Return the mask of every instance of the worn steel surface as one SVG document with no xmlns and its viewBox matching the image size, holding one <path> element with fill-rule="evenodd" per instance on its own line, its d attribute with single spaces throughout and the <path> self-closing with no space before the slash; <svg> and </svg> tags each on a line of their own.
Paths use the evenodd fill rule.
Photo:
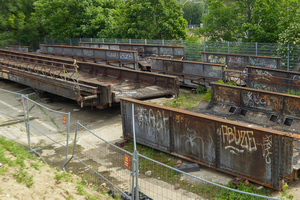
<svg viewBox="0 0 300 200">
<path fill-rule="evenodd" d="M 229 119 L 251 123 L 277 130 L 292 132 L 300 134 L 300 97 L 298 96 L 284 94 L 236 86 L 231 86 L 224 84 L 211 83 L 212 87 L 212 101 L 207 105 L 200 104 L 198 112 L 211 114 Z"/>
<path fill-rule="evenodd" d="M 132 112 L 134 112 L 135 128 L 136 138 L 137 142 L 192 161 L 227 173 L 232 174 L 275 189 L 281 189 L 284 181 L 292 181 L 293 171 L 293 142 L 294 138 L 300 138 L 300 135 L 291 133 L 277 131 L 236 122 L 210 116 L 172 108 L 143 102 L 131 99 L 122 99 L 121 101 L 123 132 L 124 137 L 132 138 Z M 134 104 L 134 111 L 132 111 L 132 104 Z"/>
<path fill-rule="evenodd" d="M 8 51 L 9 50 L 12 50 L 22 52 L 29 52 L 29 46 L 25 46 L 13 45 L 9 45 L 11 46 L 7 46 Z"/>
<path fill-rule="evenodd" d="M 288 71 L 275 69 L 263 68 L 252 66 L 247 66 L 247 70 L 248 72 L 246 76 L 245 81 L 246 82 L 248 87 L 254 88 L 257 89 L 261 89 L 269 91 L 282 93 L 283 92 L 287 92 L 289 89 L 291 93 L 295 93 L 300 92 L 300 73 L 298 72 L 292 71 Z"/>
<path fill-rule="evenodd" d="M 110 49 L 104 49 L 85 47 L 76 46 L 54 45 L 41 45 L 40 48 L 41 53 L 60 56 L 65 56 L 75 58 L 79 60 L 88 61 L 92 61 L 97 62 L 103 64 L 107 64 L 120 67 L 124 67 L 132 69 L 138 69 L 138 60 L 137 51 L 120 50 Z"/>
<path fill-rule="evenodd" d="M 215 63 L 220 64 L 227 65 L 229 69 L 242 70 L 248 65 L 262 67 L 274 69 L 281 69 L 281 58 L 279 57 L 275 57 L 259 56 L 251 55 L 231 54 L 218 53 L 208 52 L 201 52 L 202 56 L 202 61 L 208 63 Z"/>
<path fill-rule="evenodd" d="M 175 58 L 184 59 L 185 57 L 184 47 L 180 46 L 173 46 L 155 45 L 139 44 L 119 43 L 99 43 L 83 42 L 79 42 L 80 47 L 81 46 L 97 48 L 112 49 L 125 50 L 129 50 L 138 51 L 139 55 L 142 56 L 154 56 L 171 57 Z"/>
<path fill-rule="evenodd" d="M 151 71 L 165 74 L 174 75 L 179 77 L 182 85 L 193 87 L 198 87 L 199 85 L 203 85 L 207 86 L 210 82 L 219 80 L 220 79 L 225 80 L 225 65 L 217 64 L 204 63 L 200 62 L 173 60 L 160 58 L 151 58 Z"/>
<path fill-rule="evenodd" d="M 179 81 L 177 77 L 125 69 L 96 63 L 82 62 L 78 61 L 75 66 L 73 61 L 66 59 L 56 58 L 34 54 L 27 53 L 13 52 L 6 50 L 0 50 L 0 65 L 1 77 L 56 94 L 75 100 L 82 105 L 92 105 L 100 108 L 104 108 L 120 101 L 120 97 L 127 97 L 139 99 L 144 99 L 179 94 Z M 61 87 L 70 91 L 68 92 L 62 91 Z M 9 74 L 15 75 L 10 76 Z"/>
</svg>

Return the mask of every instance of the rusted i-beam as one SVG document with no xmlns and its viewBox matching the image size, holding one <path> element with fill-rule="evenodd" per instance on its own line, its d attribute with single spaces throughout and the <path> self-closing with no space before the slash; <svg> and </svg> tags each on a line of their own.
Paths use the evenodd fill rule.
<svg viewBox="0 0 300 200">
<path fill-rule="evenodd" d="M 293 141 L 295 138 L 299 139 L 300 135 L 292 133 L 278 131 L 232 121 L 210 116 L 172 108 L 143 102 L 136 100 L 123 98 L 121 102 L 123 133 L 124 137 L 132 135 L 133 131 L 132 122 L 132 111 L 134 114 L 136 139 L 138 143 L 163 151 L 226 173 L 241 177 L 266 186 L 276 189 L 281 189 L 283 185 L 283 181 L 292 181 L 293 176 L 297 173 L 293 169 Z M 134 104 L 134 111 L 132 109 L 132 104 Z"/>
<path fill-rule="evenodd" d="M 221 53 L 207 52 L 200 52 L 202 55 L 202 61 L 208 63 L 214 63 L 227 65 L 229 69 L 242 70 L 248 65 L 276 69 L 281 69 L 281 58 L 279 57 L 259 56 L 252 55 L 232 54 Z"/>
</svg>

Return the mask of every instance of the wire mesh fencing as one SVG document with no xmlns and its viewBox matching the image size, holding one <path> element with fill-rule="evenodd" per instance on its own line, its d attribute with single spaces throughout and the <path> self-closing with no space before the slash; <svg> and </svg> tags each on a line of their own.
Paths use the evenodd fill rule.
<svg viewBox="0 0 300 200">
<path fill-rule="evenodd" d="M 119 197 L 123 196 L 126 200 L 131 198 L 124 192 L 132 190 L 132 179 L 131 172 L 130 168 L 132 167 L 132 153 L 126 151 L 108 142 L 95 133 L 92 132 L 78 122 L 77 123 L 75 137 L 72 145 L 73 145 L 72 157 L 67 163 L 67 167 L 73 172 L 78 174 L 87 181 L 87 184 L 91 185 L 99 190 L 114 191 L 115 194 L 119 194 Z M 125 157 L 127 161 L 125 165 Z"/>
<path fill-rule="evenodd" d="M 128 39 L 106 38 L 81 38 L 59 39 L 51 39 L 43 38 L 39 40 L 40 44 L 62 44 L 75 46 L 79 46 L 79 42 L 91 42 L 114 43 L 119 43 L 142 44 L 162 45 L 177 46 L 185 46 L 185 59 L 189 61 L 196 61 L 201 62 L 202 60 L 200 51 L 207 52 L 224 53 L 263 56 L 282 57 L 282 69 L 287 70 L 299 70 L 299 57 L 300 49 L 298 45 L 287 44 L 269 43 L 233 42 L 220 42 L 200 40 L 195 41 L 173 40 L 161 40 L 139 39 Z"/>
<path fill-rule="evenodd" d="M 38 103 L 29 97 L 25 97 L 25 100 L 28 123 L 29 141 L 29 145 L 31 149 L 42 150 L 42 155 L 45 160 L 49 163 L 56 167 L 62 168 L 67 160 L 68 152 L 69 135 L 70 119 L 70 113 L 67 113 L 54 110 L 44 106 L 42 104 Z"/>
<path fill-rule="evenodd" d="M 28 142 L 27 137 L 26 127 L 27 127 L 25 118 L 26 112 L 25 114 L 25 109 L 24 102 L 25 96 L 22 94 L 15 92 L 7 91 L 9 90 L 0 89 L 0 135 L 5 137 L 10 140 L 14 141 L 25 146 L 28 146 L 27 143 Z"/>
</svg>

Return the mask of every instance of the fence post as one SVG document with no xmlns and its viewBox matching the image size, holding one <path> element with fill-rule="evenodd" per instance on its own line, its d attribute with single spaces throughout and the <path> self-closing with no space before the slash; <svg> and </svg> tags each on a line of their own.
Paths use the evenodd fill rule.
<svg viewBox="0 0 300 200">
<path fill-rule="evenodd" d="M 66 157 L 62 167 L 62 170 L 65 171 L 64 167 L 67 161 L 68 155 L 68 151 L 69 137 L 70 122 L 70 111 L 68 114 L 67 125 L 68 123 L 67 128 L 67 134 L 66 149 Z"/>
<path fill-rule="evenodd" d="M 147 44 L 147 39 L 145 39 L 145 44 Z"/>
<path fill-rule="evenodd" d="M 164 43 L 164 40 L 162 40 L 162 45 L 166 45 Z"/>
<path fill-rule="evenodd" d="M 26 99 L 26 107 L 25 105 L 26 109 L 26 114 L 27 112 L 26 116 L 27 120 L 26 121 L 27 126 L 26 127 L 27 135 L 28 143 L 28 147 L 30 152 L 32 151 L 31 147 L 30 136 L 30 128 L 29 113 L 29 108 L 28 101 L 28 97 L 24 98 Z M 23 99 L 23 94 L 22 97 Z"/>
<path fill-rule="evenodd" d="M 181 45 L 184 46 L 183 40 L 181 40 Z"/>
<path fill-rule="evenodd" d="M 258 54 L 257 42 L 255 43 L 256 51 L 256 57 Z"/>
<path fill-rule="evenodd" d="M 72 39 L 70 37 L 70 46 L 72 46 Z"/>
<path fill-rule="evenodd" d="M 203 52 L 205 52 L 205 39 L 203 42 Z"/>
<path fill-rule="evenodd" d="M 227 42 L 228 44 L 228 53 L 230 53 L 230 46 L 229 42 Z"/>
<path fill-rule="evenodd" d="M 115 37 L 115 43 L 117 43 L 117 39 Z"/>
<path fill-rule="evenodd" d="M 287 71 L 289 71 L 289 45 L 288 43 L 287 50 Z"/>
<path fill-rule="evenodd" d="M 92 38 L 90 38 L 91 42 L 92 44 Z"/>
<path fill-rule="evenodd" d="M 131 39 L 129 39 L 129 44 L 131 44 Z"/>
</svg>

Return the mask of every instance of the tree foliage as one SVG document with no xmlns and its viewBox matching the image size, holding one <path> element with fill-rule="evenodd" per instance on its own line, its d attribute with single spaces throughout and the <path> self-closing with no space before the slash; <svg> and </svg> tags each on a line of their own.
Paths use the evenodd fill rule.
<svg viewBox="0 0 300 200">
<path fill-rule="evenodd" d="M 118 11 L 122 4 L 122 0 L 108 0 L 110 1 L 102 0 L 37 0 L 34 4 L 36 11 L 36 15 L 41 19 L 42 25 L 46 32 L 46 36 L 54 38 L 69 38 L 92 37 L 96 37 L 99 32 L 105 32 L 106 29 L 111 28 L 120 15 Z"/>
<path fill-rule="evenodd" d="M 199 24 L 201 23 L 201 19 L 205 9 L 203 4 L 191 2 L 188 2 L 184 5 L 183 10 L 184 14 L 183 15 L 184 19 L 186 19 L 189 24 Z"/>
<path fill-rule="evenodd" d="M 139 39 L 143 38 L 150 39 L 185 39 L 187 34 L 186 29 L 187 24 L 186 20 L 182 17 L 183 13 L 181 9 L 183 7 L 174 0 L 134 0 L 136 1 L 129 0 L 125 0 L 125 7 L 123 12 L 124 16 L 123 19 L 120 33 L 123 38 L 128 38 Z"/>
<path fill-rule="evenodd" d="M 238 41 L 240 40 L 248 42 L 274 43 L 279 39 L 279 35 L 293 22 L 299 22 L 299 0 L 239 0 L 235 1 L 231 0 L 207 0 L 209 7 L 209 13 L 204 16 L 204 28 L 198 33 L 214 41 Z"/>
<path fill-rule="evenodd" d="M 1 10 L 0 15 L 0 40 L 19 40 L 22 44 L 26 44 L 31 43 L 36 40 L 37 37 L 39 37 L 39 24 L 34 14 L 34 9 L 33 4 L 35 0 L 9 0 L 11 1 L 4 0 L 0 0 L 0 6 Z"/>
</svg>

